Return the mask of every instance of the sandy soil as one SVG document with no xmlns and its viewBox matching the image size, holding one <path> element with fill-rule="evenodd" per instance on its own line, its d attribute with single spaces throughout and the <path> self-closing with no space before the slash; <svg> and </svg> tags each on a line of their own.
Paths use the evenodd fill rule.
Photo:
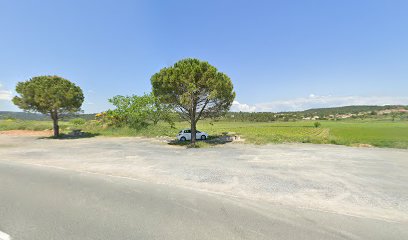
<svg viewBox="0 0 408 240">
<path fill-rule="evenodd" d="M 15 161 L 27 164 L 39 165 L 92 173 L 122 177 L 148 182 L 175 186 L 252 200 L 260 203 L 286 206 L 330 212 L 341 214 L 388 221 L 408 222 L 408 151 L 395 149 L 361 148 L 327 145 L 299 144 L 287 144 L 256 146 L 247 144 L 228 144 L 217 147 L 204 149 L 186 149 L 139 138 L 112 138 L 98 137 L 94 138 L 57 140 L 53 139 L 42 139 L 35 137 L 0 135 L 0 161 Z"/>
</svg>

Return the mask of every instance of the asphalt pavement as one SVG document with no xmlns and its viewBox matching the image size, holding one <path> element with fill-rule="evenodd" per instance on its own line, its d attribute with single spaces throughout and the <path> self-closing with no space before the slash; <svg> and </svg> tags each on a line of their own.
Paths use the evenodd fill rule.
<svg viewBox="0 0 408 240">
<path fill-rule="evenodd" d="M 208 194 L 156 184 L 150 184 L 127 179 L 80 173 L 71 171 L 9 163 L 0 163 L 0 230 L 10 235 L 12 239 L 30 240 L 111 239 L 236 239 L 406 239 L 408 235 L 407 224 L 388 222 L 307 210 L 285 208 L 281 206 L 271 206 L 259 207 L 243 200 Z"/>
</svg>

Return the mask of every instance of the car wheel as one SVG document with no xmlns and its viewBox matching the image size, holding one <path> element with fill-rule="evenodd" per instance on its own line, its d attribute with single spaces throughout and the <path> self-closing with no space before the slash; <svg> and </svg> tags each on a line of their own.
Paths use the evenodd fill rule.
<svg viewBox="0 0 408 240">
<path fill-rule="evenodd" d="M 183 142 L 187 140 L 186 139 L 185 137 L 181 137 L 180 140 L 181 141 Z"/>
<path fill-rule="evenodd" d="M 201 140 L 206 140 L 206 136 L 204 135 L 202 135 L 201 138 Z"/>
</svg>

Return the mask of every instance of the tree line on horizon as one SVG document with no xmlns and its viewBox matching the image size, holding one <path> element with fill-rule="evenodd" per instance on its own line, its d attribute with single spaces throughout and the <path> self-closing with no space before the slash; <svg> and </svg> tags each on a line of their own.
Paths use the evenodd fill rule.
<svg viewBox="0 0 408 240">
<path fill-rule="evenodd" d="M 332 115 L 367 112 L 365 116 L 354 117 L 358 119 L 375 118 L 381 118 L 381 116 L 371 113 L 389 109 L 408 109 L 408 106 L 400 105 L 374 106 L 361 106 L 357 105 L 355 106 L 338 107 L 315 109 L 309 109 L 304 111 L 292 112 L 235 112 L 229 111 L 224 115 L 211 120 L 215 122 L 220 121 L 245 122 L 263 122 L 286 121 L 296 121 L 301 120 L 305 117 L 319 116 L 321 120 L 326 120 L 325 116 Z M 0 111 L 0 119 L 12 119 L 35 120 L 45 120 L 50 119 L 48 115 L 26 112 L 20 112 Z M 75 113 L 71 114 L 66 114 L 62 116 L 62 120 L 69 121 L 76 118 L 80 118 L 86 120 L 95 120 L 95 115 L 103 115 L 104 113 Z M 176 112 L 172 111 L 166 116 L 170 119 L 160 119 L 160 121 L 168 122 L 171 125 L 176 122 L 181 122 L 186 121 Z M 401 113 L 401 118 L 406 119 L 408 114 Z M 387 118 L 385 114 L 382 118 Z M 398 114 L 395 114 L 398 118 Z M 149 123 L 153 124 L 155 123 L 151 122 Z"/>
</svg>

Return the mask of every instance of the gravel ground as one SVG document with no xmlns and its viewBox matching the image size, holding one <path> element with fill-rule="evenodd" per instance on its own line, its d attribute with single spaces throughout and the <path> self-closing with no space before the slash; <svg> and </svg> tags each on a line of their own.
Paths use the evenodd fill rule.
<svg viewBox="0 0 408 240">
<path fill-rule="evenodd" d="M 175 186 L 251 200 L 255 203 L 265 206 L 269 205 L 301 208 L 394 222 L 408 222 L 408 151 L 395 149 L 361 148 L 327 145 L 297 144 L 286 144 L 257 146 L 246 144 L 230 144 L 204 149 L 188 149 L 169 145 L 148 139 L 134 138 L 108 138 L 102 137 L 79 139 L 56 140 L 52 139 L 41 139 L 37 137 L 0 135 L 0 161 L 9 161 L 67 169 L 83 172 L 130 178 L 141 181 Z"/>
</svg>

